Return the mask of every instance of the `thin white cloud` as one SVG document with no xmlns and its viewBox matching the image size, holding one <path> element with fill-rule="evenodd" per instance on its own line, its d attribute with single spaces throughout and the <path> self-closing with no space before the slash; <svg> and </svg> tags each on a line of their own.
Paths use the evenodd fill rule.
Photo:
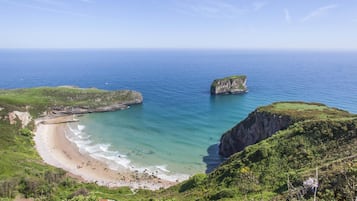
<svg viewBox="0 0 357 201">
<path fill-rule="evenodd" d="M 329 5 L 318 8 L 307 15 L 303 18 L 302 19 L 301 21 L 303 22 L 308 21 L 316 17 L 323 16 L 321 15 L 325 15 L 327 14 L 329 10 L 336 8 L 337 6 L 336 4 L 333 4 Z"/>
<path fill-rule="evenodd" d="M 265 1 L 255 1 L 255 2 L 243 5 L 238 5 L 237 3 L 233 3 L 225 0 L 202 0 L 198 1 L 192 0 L 176 0 L 177 7 L 179 12 L 192 15 L 211 18 L 235 18 L 247 13 L 260 10 L 269 4 Z"/>
<path fill-rule="evenodd" d="M 0 0 L 2 2 L 16 6 L 24 7 L 42 11 L 60 14 L 72 15 L 75 16 L 87 17 L 89 16 L 78 12 L 73 11 L 62 8 L 58 5 L 63 5 L 65 4 L 61 4 L 61 2 L 54 0 L 34 0 L 30 3 L 25 3 L 14 1 L 4 0 Z"/>
<path fill-rule="evenodd" d="M 285 17 L 285 21 L 289 24 L 293 23 L 292 22 L 292 20 L 289 10 L 285 8 L 284 11 Z"/>
<path fill-rule="evenodd" d="M 203 0 L 199 1 L 179 0 L 181 1 L 176 1 L 178 8 L 179 11 L 187 14 L 205 17 L 212 18 L 233 18 L 238 16 L 246 12 L 246 9 L 243 9 L 232 4 L 221 0 Z"/>
<path fill-rule="evenodd" d="M 251 5 L 253 5 L 253 9 L 254 11 L 258 11 L 265 7 L 265 5 L 266 7 L 268 3 L 266 2 L 255 2 Z"/>
<path fill-rule="evenodd" d="M 31 0 L 35 3 L 44 4 L 44 5 L 57 6 L 63 6 L 64 4 L 64 2 L 56 0 Z"/>
</svg>

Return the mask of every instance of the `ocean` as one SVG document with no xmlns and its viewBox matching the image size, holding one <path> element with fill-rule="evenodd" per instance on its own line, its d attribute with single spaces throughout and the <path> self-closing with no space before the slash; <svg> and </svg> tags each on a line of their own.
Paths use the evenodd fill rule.
<svg viewBox="0 0 357 201">
<path fill-rule="evenodd" d="M 346 110 L 357 114 L 357 52 L 318 51 L 218 50 L 156 50 L 144 49 L 82 50 L 11 50 L 1 49 L 0 54 L 0 88 L 6 89 L 45 86 L 74 85 L 80 87 L 94 87 L 107 90 L 130 89 L 140 91 L 145 99 L 142 105 L 136 105 L 127 110 L 107 113 L 88 114 L 80 118 L 80 124 L 70 124 L 71 133 L 67 133 L 67 137 L 78 145 L 81 152 L 86 153 L 109 164 L 112 169 L 124 167 L 140 171 L 149 170 L 158 173 L 163 178 L 173 180 L 185 178 L 195 173 L 208 172 L 223 160 L 217 154 L 217 144 L 222 134 L 243 119 L 257 107 L 279 101 L 296 101 L 319 102 Z M 249 92 L 245 94 L 216 96 L 210 96 L 210 84 L 214 79 L 239 74 L 247 75 Z"/>
</svg>

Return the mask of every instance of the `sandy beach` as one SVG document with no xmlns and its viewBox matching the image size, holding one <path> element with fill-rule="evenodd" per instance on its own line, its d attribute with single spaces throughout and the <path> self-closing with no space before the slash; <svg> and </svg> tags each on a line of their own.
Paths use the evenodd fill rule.
<svg viewBox="0 0 357 201">
<path fill-rule="evenodd" d="M 69 172 L 72 177 L 78 178 L 85 182 L 93 182 L 104 186 L 113 187 L 128 186 L 133 189 L 141 188 L 155 190 L 162 188 L 166 188 L 176 183 L 161 179 L 150 173 L 140 173 L 136 171 L 131 171 L 127 169 L 117 170 L 109 169 L 107 165 L 103 162 L 95 159 L 85 154 L 80 153 L 78 147 L 67 139 L 65 135 L 66 129 L 68 129 L 67 124 L 69 122 L 79 121 L 72 115 L 64 116 L 52 118 L 38 119 L 36 120 L 35 145 L 38 152 L 44 161 L 44 162 L 53 166 L 61 168 Z"/>
</svg>

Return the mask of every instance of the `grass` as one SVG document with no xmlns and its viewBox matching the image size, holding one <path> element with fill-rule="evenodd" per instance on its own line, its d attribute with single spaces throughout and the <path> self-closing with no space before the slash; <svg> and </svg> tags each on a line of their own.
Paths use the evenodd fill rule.
<svg viewBox="0 0 357 201">
<path fill-rule="evenodd" d="M 186 192 L 191 197 L 201 197 L 201 200 L 214 200 L 218 197 L 227 200 L 276 200 L 297 199 L 298 194 L 287 188 L 288 178 L 296 189 L 303 189 L 303 182 L 310 177 L 314 176 L 316 167 L 320 170 L 318 196 L 320 200 L 350 200 L 356 197 L 357 185 L 350 186 L 357 181 L 357 118 L 353 115 L 341 110 L 330 108 L 321 104 L 294 102 L 285 102 L 283 103 L 276 103 L 266 107 L 259 108 L 259 112 L 267 112 L 277 115 L 286 115 L 291 114 L 301 120 L 286 129 L 280 131 L 271 137 L 256 144 L 247 147 L 242 151 L 233 155 L 202 181 L 200 187 L 193 188 Z M 306 191 L 304 199 L 310 200 L 313 195 L 311 191 Z M 203 185 L 206 193 L 202 194 L 201 189 Z M 231 192 L 227 195 L 221 192 Z"/>
<path fill-rule="evenodd" d="M 357 117 L 356 115 L 353 115 L 346 111 L 335 108 L 332 108 L 320 103 L 316 103 L 294 102 L 278 102 L 267 106 L 260 107 L 256 110 L 260 112 L 265 112 L 278 115 L 283 115 L 291 117 L 294 121 L 317 119 L 315 120 L 330 119 L 338 119 L 345 118 L 349 119 L 352 118 Z"/>
<path fill-rule="evenodd" d="M 142 97 L 140 93 L 133 91 L 126 90 L 118 91 L 106 91 L 93 88 L 85 89 L 69 87 L 41 87 L 37 88 L 22 89 L 6 90 L 0 90 L 0 102 L 3 107 L 10 108 L 16 106 L 23 109 L 27 106 L 31 106 L 30 111 L 33 116 L 37 116 L 44 111 L 54 109 L 52 108 L 76 107 L 95 108 L 114 104 L 130 102 L 136 99 L 140 100 Z"/>
<path fill-rule="evenodd" d="M 320 186 L 318 192 L 319 200 L 350 200 L 355 197 L 356 186 L 349 188 L 345 178 L 355 182 L 357 178 L 357 166 L 356 157 L 350 157 L 357 153 L 357 120 L 335 120 L 333 121 L 311 121 L 304 123 L 298 123 L 286 130 L 280 132 L 273 137 L 254 145 L 248 147 L 243 151 L 235 154 L 202 181 L 200 186 L 190 189 L 186 192 L 188 197 L 200 197 L 200 200 L 215 200 L 218 198 L 224 198 L 224 200 L 269 200 L 273 199 L 282 200 L 298 196 L 291 192 L 287 188 L 288 177 L 295 187 L 303 187 L 302 183 L 308 178 L 313 176 L 315 172 L 315 168 L 318 167 L 320 172 L 319 181 Z M 312 198 L 312 192 L 308 192 L 304 196 L 306 200 Z"/>
<path fill-rule="evenodd" d="M 64 171 L 44 164 L 34 148 L 31 134 L 25 129 L 20 128 L 20 124 L 9 125 L 9 121 L 4 117 L 13 110 L 23 111 L 30 108 L 35 117 L 48 108 L 60 105 L 64 106 L 77 105 L 84 106 L 97 103 L 92 103 L 95 98 L 107 96 L 109 101 L 118 100 L 127 100 L 133 97 L 129 94 L 115 98 L 115 94 L 95 89 L 47 88 L 36 88 L 5 91 L 0 91 L 0 123 L 0 200 L 10 200 L 16 196 L 33 197 L 39 200 L 97 200 L 101 198 L 108 198 L 116 200 L 239 200 L 297 200 L 296 191 L 287 188 L 288 178 L 292 186 L 296 189 L 303 189 L 302 182 L 314 175 L 316 166 L 319 170 L 319 181 L 318 196 L 319 200 L 351 200 L 356 197 L 357 186 L 350 185 L 357 182 L 357 117 L 347 112 L 315 103 L 289 102 L 275 103 L 271 105 L 258 108 L 257 112 L 265 112 L 274 115 L 288 115 L 298 120 L 287 129 L 278 131 L 275 135 L 254 145 L 248 146 L 244 150 L 233 155 L 209 175 L 202 174 L 194 175 L 190 179 L 168 189 L 156 191 L 140 190 L 134 194 L 127 187 L 110 189 L 92 184 L 81 183 L 68 177 Z M 312 198 L 312 193 L 308 191 L 304 194 L 304 199 L 308 200 Z"/>
</svg>

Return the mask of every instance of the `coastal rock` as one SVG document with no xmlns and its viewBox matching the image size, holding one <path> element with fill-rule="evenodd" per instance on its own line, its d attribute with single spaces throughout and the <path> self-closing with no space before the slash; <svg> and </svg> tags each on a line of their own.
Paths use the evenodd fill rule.
<svg viewBox="0 0 357 201">
<path fill-rule="evenodd" d="M 31 122 L 32 118 L 29 112 L 24 112 L 16 111 L 12 111 L 14 112 L 10 112 L 8 115 L 9 120 L 11 125 L 16 124 L 16 119 L 18 119 L 22 122 L 21 123 L 22 128 L 24 128 Z"/>
<path fill-rule="evenodd" d="M 247 88 L 246 83 L 247 79 L 245 75 L 239 75 L 237 76 L 232 76 L 214 80 L 211 85 L 211 90 L 210 90 L 212 95 L 225 94 L 232 94 L 243 93 L 247 92 Z"/>
<path fill-rule="evenodd" d="M 95 106 L 88 105 L 84 106 L 56 106 L 51 108 L 51 113 L 56 115 L 60 115 L 81 114 L 91 113 L 102 112 L 107 112 L 126 109 L 131 105 L 140 104 L 143 102 L 143 97 L 141 93 L 135 91 L 127 90 L 125 91 L 118 91 L 118 93 L 126 93 L 127 100 L 124 101 L 119 98 L 123 98 L 121 96 L 117 99 L 119 100 L 110 100 L 111 104 L 100 105 L 99 103 L 105 102 L 104 98 L 97 98 L 92 101 L 97 103 Z"/>
<path fill-rule="evenodd" d="M 282 129 L 286 129 L 290 125 L 294 123 L 292 119 L 288 116 L 259 111 L 255 110 L 244 120 L 225 133 L 223 135 L 220 140 L 219 150 L 219 154 L 225 157 L 228 157 L 233 154 L 237 152 L 241 151 L 247 146 L 254 144 L 271 136 L 276 132 Z"/>
<path fill-rule="evenodd" d="M 290 126 L 298 122 L 313 121 L 329 120 L 336 118 L 351 118 L 351 114 L 345 111 L 334 108 L 331 108 L 319 103 L 314 103 L 298 102 L 278 102 L 267 106 L 259 107 L 246 118 L 221 136 L 219 148 L 219 154 L 225 157 L 227 157 L 237 152 L 241 151 L 248 146 L 259 142 L 275 134 L 277 131 L 286 129 Z"/>
</svg>

